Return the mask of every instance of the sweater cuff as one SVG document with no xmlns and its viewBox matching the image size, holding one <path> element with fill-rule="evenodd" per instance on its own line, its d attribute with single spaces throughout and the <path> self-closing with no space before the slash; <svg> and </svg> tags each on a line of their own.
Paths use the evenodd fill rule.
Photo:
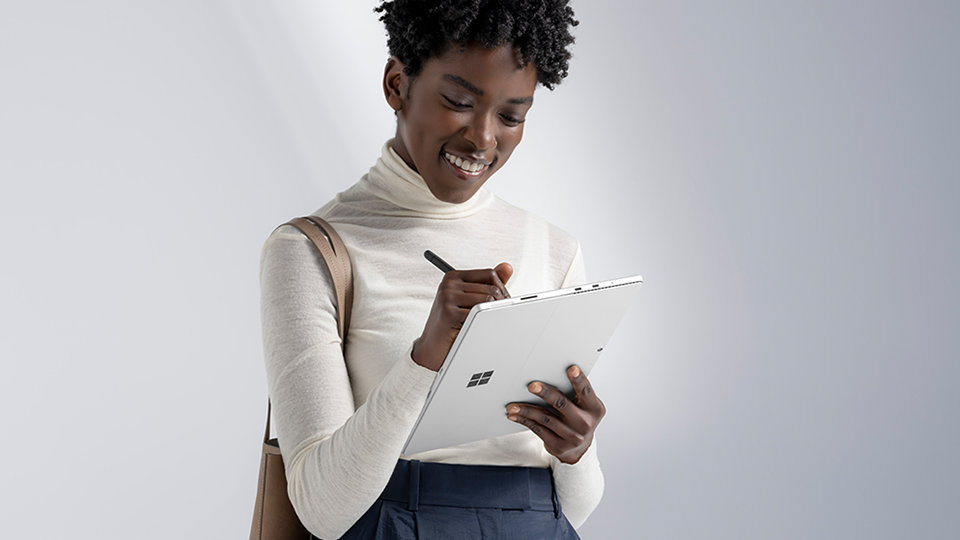
<svg viewBox="0 0 960 540">
<path fill-rule="evenodd" d="M 552 473 L 554 477 L 558 497 L 565 515 L 574 528 L 579 528 L 600 502 L 605 484 L 596 451 L 596 437 L 594 441 L 578 462 L 572 465 L 563 463 L 551 456 Z"/>
<path fill-rule="evenodd" d="M 399 421 L 412 424 L 420 414 L 427 395 L 436 377 L 437 372 L 427 369 L 413 361 L 410 355 L 412 344 L 407 352 L 397 361 L 384 378 L 379 388 L 374 391 L 380 394 L 385 407 L 378 407 L 382 414 L 393 416 Z"/>
<path fill-rule="evenodd" d="M 431 370 L 420 365 L 415 362 L 412 357 L 413 344 L 411 344 L 402 360 L 398 362 L 399 377 L 405 382 L 412 385 L 420 386 L 425 385 L 425 391 L 428 391 L 435 379 L 438 372 Z"/>
<path fill-rule="evenodd" d="M 586 451 L 576 463 L 572 464 L 568 464 L 563 462 L 554 456 L 548 454 L 551 462 L 551 469 L 553 469 L 554 473 L 562 475 L 568 473 L 574 473 L 579 470 L 591 469 L 595 467 L 599 467 L 599 461 L 596 450 L 596 436 Z"/>
</svg>

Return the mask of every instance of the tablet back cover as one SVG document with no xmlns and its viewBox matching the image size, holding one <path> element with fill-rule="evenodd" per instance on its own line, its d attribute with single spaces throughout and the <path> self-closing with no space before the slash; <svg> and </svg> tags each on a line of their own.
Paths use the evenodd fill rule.
<svg viewBox="0 0 960 540">
<path fill-rule="evenodd" d="M 420 418 L 402 453 L 408 455 L 521 431 L 527 428 L 506 419 L 506 403 L 518 401 L 543 404 L 538 398 L 527 391 L 526 385 L 535 380 L 546 382 L 571 395 L 572 389 L 564 370 L 575 363 L 588 374 L 635 296 L 641 281 L 637 277 L 600 284 L 581 285 L 581 290 L 567 289 L 504 305 L 504 301 L 478 305 L 471 311 L 459 336 L 439 373 Z"/>
</svg>

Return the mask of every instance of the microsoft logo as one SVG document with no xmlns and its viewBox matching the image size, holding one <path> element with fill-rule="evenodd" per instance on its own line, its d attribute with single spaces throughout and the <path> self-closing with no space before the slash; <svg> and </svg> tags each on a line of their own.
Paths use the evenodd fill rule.
<svg viewBox="0 0 960 540">
<path fill-rule="evenodd" d="M 487 371 L 473 374 L 470 379 L 466 386 L 469 388 L 470 387 L 487 384 L 495 371 Z"/>
</svg>

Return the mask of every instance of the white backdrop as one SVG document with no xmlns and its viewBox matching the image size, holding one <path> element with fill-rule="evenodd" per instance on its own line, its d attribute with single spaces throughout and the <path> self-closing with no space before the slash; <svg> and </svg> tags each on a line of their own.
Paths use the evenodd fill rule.
<svg viewBox="0 0 960 540">
<path fill-rule="evenodd" d="M 489 185 L 496 193 L 555 222 L 581 239 L 591 280 L 640 272 L 646 287 L 592 377 L 610 411 L 597 436 L 608 483 L 604 501 L 581 531 L 585 538 L 733 539 L 952 539 L 960 536 L 960 294 L 959 204 L 960 198 L 960 3 L 944 1 L 725 2 L 580 0 L 571 77 L 553 93 L 540 89 L 520 150 Z M 369 2 L 59 1 L 0 2 L 0 346 L 3 422 L 0 533 L 4 538 L 244 538 L 249 527 L 265 401 L 257 286 L 259 248 L 274 225 L 313 210 L 365 173 L 394 127 L 379 87 L 386 39 Z"/>
</svg>

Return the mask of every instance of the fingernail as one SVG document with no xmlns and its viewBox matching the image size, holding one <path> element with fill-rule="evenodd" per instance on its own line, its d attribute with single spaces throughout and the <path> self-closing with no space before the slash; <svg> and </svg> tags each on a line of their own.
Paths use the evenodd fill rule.
<svg viewBox="0 0 960 540">
<path fill-rule="evenodd" d="M 517 421 L 518 416 L 510 414 L 512 415 L 508 415 L 507 418 L 512 421 Z"/>
<path fill-rule="evenodd" d="M 507 409 L 508 412 L 514 414 L 519 413 L 520 409 L 519 406 L 515 405 L 510 405 Z"/>
<path fill-rule="evenodd" d="M 539 393 L 542 389 L 542 385 L 538 382 L 533 382 L 528 387 L 530 392 L 535 393 Z"/>
<path fill-rule="evenodd" d="M 581 375 L 581 371 L 579 367 L 577 366 L 572 366 L 570 369 L 570 373 L 572 377 L 578 377 Z"/>
</svg>

